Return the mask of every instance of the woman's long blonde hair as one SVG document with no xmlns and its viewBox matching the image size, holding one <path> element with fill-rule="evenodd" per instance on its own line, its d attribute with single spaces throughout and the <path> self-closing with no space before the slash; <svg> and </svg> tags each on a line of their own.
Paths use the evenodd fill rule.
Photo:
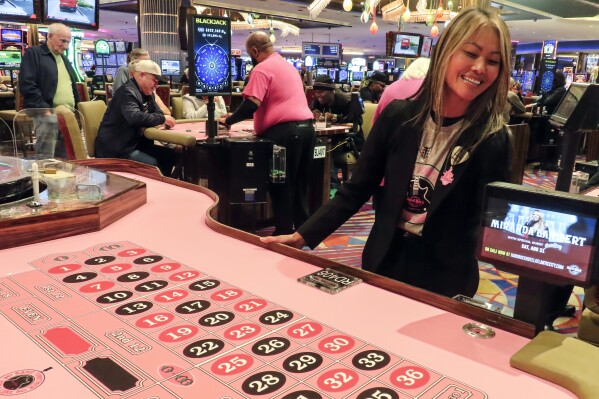
<svg viewBox="0 0 599 399">
<path fill-rule="evenodd" d="M 504 125 L 502 114 L 507 101 L 507 92 L 509 87 L 511 42 L 508 27 L 496 12 L 477 8 L 470 8 L 462 11 L 451 21 L 441 34 L 433 53 L 429 70 L 419 91 L 414 97 L 420 98 L 422 106 L 418 115 L 409 122 L 412 126 L 423 126 L 428 116 L 432 114 L 437 130 L 442 127 L 445 87 L 445 77 L 451 57 L 481 28 L 490 27 L 498 34 L 501 56 L 499 73 L 497 78 L 490 87 L 470 104 L 464 117 L 461 132 L 474 125 L 483 126 L 481 134 L 464 144 L 465 149 L 473 149 L 488 135 L 499 131 Z"/>
</svg>

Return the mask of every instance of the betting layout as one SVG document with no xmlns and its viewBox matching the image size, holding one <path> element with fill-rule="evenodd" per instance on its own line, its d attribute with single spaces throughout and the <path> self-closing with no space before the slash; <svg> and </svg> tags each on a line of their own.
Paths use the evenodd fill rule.
<svg viewBox="0 0 599 399">
<path fill-rule="evenodd" d="M 245 398 L 313 399 L 322 398 L 382 399 L 487 398 L 484 393 L 400 356 L 390 353 L 352 336 L 180 263 L 129 242 L 117 242 L 97 245 L 85 251 L 48 255 L 31 263 L 37 270 L 0 278 L 0 313 L 15 326 L 14 333 L 23 332 L 98 397 L 159 399 L 200 397 L 204 399 Z M 43 381 L 52 377 L 52 371 L 16 370 L 1 377 L 0 395 L 21 394 L 26 399 L 29 393 L 43 388 Z"/>
</svg>

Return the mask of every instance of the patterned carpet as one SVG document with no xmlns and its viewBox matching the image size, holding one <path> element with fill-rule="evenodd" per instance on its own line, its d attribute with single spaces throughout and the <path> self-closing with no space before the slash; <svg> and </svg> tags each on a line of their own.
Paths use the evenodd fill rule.
<svg viewBox="0 0 599 399">
<path fill-rule="evenodd" d="M 374 220 L 374 211 L 369 201 L 362 207 L 360 211 L 316 248 L 312 253 L 350 266 L 361 267 L 361 256 L 363 248 Z M 481 276 L 481 281 L 475 298 L 490 302 L 503 307 L 502 313 L 512 316 L 513 312 L 518 276 L 497 270 L 493 266 L 480 261 L 479 265 Z M 548 189 L 554 189 L 557 177 L 557 172 L 549 172 L 527 168 L 525 172 L 523 184 Z M 555 323 L 556 329 L 563 333 L 574 333 L 577 329 L 583 294 L 582 289 L 576 288 L 569 303 L 577 307 L 577 315 L 572 318 L 559 318 Z"/>
</svg>

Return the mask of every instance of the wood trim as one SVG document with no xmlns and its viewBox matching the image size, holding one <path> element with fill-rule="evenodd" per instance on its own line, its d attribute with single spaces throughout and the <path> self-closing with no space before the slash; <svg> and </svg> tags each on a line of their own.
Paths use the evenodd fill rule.
<svg viewBox="0 0 599 399">
<path fill-rule="evenodd" d="M 126 160 L 96 159 L 75 162 L 108 171 L 113 171 L 133 173 L 156 180 L 206 194 L 216 202 L 206 212 L 206 223 L 209 228 L 221 234 L 246 242 L 250 243 L 310 264 L 324 268 L 326 267 L 341 271 L 362 278 L 364 282 L 374 286 L 464 317 L 528 338 L 532 338 L 536 335 L 534 325 L 484 309 L 457 301 L 453 299 L 424 290 L 366 271 L 325 259 L 304 251 L 280 244 L 266 244 L 261 242 L 259 237 L 253 234 L 227 226 L 217 221 L 218 211 L 218 196 L 207 188 L 161 176 L 153 167 Z"/>
<path fill-rule="evenodd" d="M 0 249 L 3 249 L 87 233 L 100 230 L 131 212 L 147 202 L 147 192 L 145 183 L 137 182 L 135 186 L 100 202 L 94 203 L 85 208 L 40 215 L 33 219 L 29 217 L 10 219 L 0 221 L 0 231 L 3 237 L 0 241 Z"/>
</svg>

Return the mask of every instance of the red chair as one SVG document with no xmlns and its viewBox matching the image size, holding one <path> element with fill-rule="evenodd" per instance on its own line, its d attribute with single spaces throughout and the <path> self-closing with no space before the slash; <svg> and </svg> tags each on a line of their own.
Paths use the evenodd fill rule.
<svg viewBox="0 0 599 399">
<path fill-rule="evenodd" d="M 170 85 L 158 85 L 156 89 L 156 93 L 160 98 L 165 105 L 166 107 L 170 107 Z"/>
<path fill-rule="evenodd" d="M 89 101 L 90 97 L 88 89 L 86 83 L 82 82 L 78 82 L 77 81 L 76 86 L 80 101 Z"/>
</svg>

